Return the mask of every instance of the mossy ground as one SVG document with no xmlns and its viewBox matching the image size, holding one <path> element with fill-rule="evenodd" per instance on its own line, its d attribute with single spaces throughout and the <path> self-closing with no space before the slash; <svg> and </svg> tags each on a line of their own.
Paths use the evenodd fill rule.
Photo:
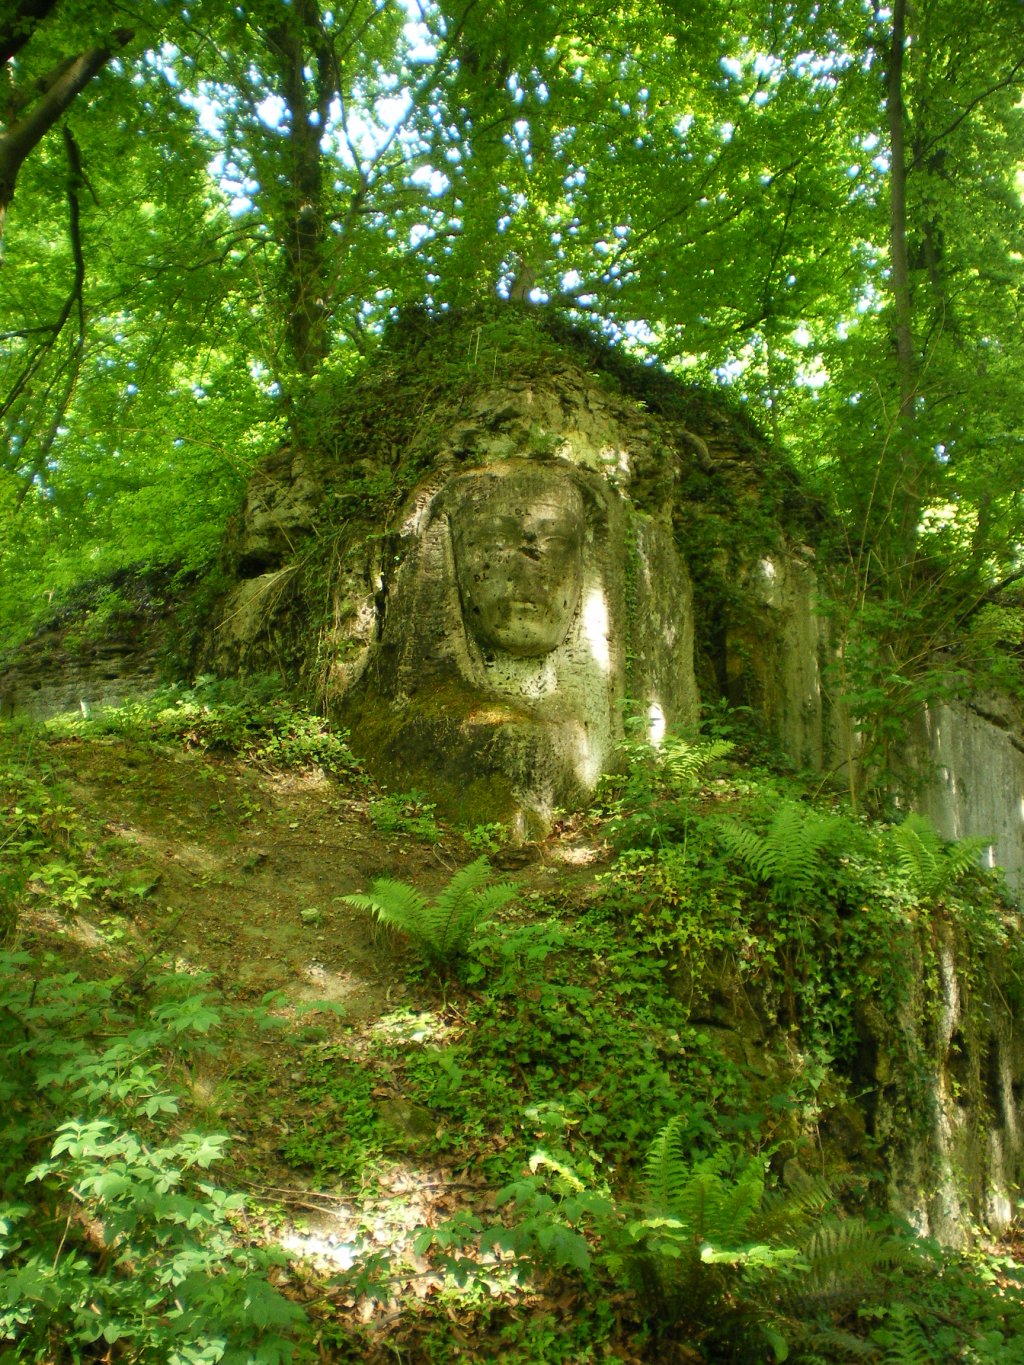
<svg viewBox="0 0 1024 1365">
<path fill-rule="evenodd" d="M 493 827 L 455 828 L 439 820 L 424 794 L 382 793 L 355 767 L 327 773 L 315 763 L 203 751 L 201 726 L 172 744 L 140 727 L 107 734 L 8 729 L 2 737 L 5 772 L 30 770 L 52 796 L 38 828 L 59 868 L 22 886 L 19 943 L 39 963 L 97 978 L 115 975 L 143 1011 L 156 973 L 169 970 L 206 981 L 227 1021 L 214 1049 L 172 1069 L 194 1122 L 231 1135 L 231 1156 L 215 1177 L 250 1197 L 240 1236 L 283 1244 L 294 1257 L 276 1285 L 308 1309 L 310 1349 L 323 1361 L 515 1361 L 537 1365 L 724 1359 L 699 1323 L 661 1334 L 625 1286 L 538 1267 L 518 1286 L 506 1257 L 468 1254 L 476 1269 L 461 1289 L 416 1234 L 468 1218 L 501 1225 L 497 1191 L 523 1175 L 539 1148 L 560 1154 L 591 1182 L 624 1198 L 634 1190 L 643 1153 L 664 1120 L 683 1113 L 694 1154 L 730 1145 L 763 1152 L 778 1176 L 790 1161 L 820 1171 L 831 1124 L 829 1175 L 841 1172 L 839 1131 L 852 1102 L 786 1019 L 785 992 L 775 991 L 779 1028 L 769 1038 L 756 1008 L 722 1017 L 721 963 L 697 959 L 726 943 L 752 892 L 715 880 L 667 883 L 663 900 L 650 899 L 655 873 L 616 863 L 609 838 L 631 833 L 671 841 L 679 807 L 659 808 L 650 790 L 619 784 L 615 816 L 576 816 L 535 846 L 509 847 Z M 483 931 L 461 971 L 440 981 L 410 951 L 338 899 L 382 876 L 397 877 L 432 895 L 482 849 L 520 885 L 518 902 Z M 950 1269 L 898 1292 L 919 1297 L 908 1322 L 955 1321 L 952 1350 L 922 1359 L 1012 1360 L 1020 1290 L 1012 1260 L 1006 1253 L 984 1285 Z M 737 772 L 729 779 L 694 779 L 688 810 L 758 801 L 758 778 Z M 865 1206 L 880 1199 L 879 1167 L 859 1135 L 857 1159 L 843 1172 L 846 1197 Z M 744 991 L 756 996 L 759 944 L 749 941 Z M 684 962 L 671 960 L 698 923 L 709 927 Z M 878 1338 L 868 1359 L 897 1360 Z M 874 1319 L 852 1323 L 867 1337 Z"/>
</svg>

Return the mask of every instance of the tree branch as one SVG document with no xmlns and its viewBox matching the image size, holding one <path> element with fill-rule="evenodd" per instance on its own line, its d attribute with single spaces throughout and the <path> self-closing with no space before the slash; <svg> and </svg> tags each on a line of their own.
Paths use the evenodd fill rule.
<svg viewBox="0 0 1024 1365">
<path fill-rule="evenodd" d="M 1020 57 L 1006 76 L 970 100 L 953 121 L 942 131 L 930 139 L 916 154 L 908 169 L 917 170 L 933 149 L 956 129 L 962 122 L 966 120 L 977 106 L 992 95 L 1013 84 L 1016 77 L 1024 72 L 1024 57 Z"/>
<path fill-rule="evenodd" d="M 68 108 L 76 97 L 102 68 L 117 49 L 123 46 L 134 36 L 133 31 L 124 29 L 113 35 L 113 44 L 95 47 L 60 65 L 51 74 L 39 100 L 31 111 L 0 135 L 0 228 L 5 210 L 12 200 L 17 176 L 25 159 Z"/>
<path fill-rule="evenodd" d="M 64 128 L 64 138 L 68 161 L 67 193 L 69 212 L 69 236 L 74 264 L 74 276 L 71 290 L 58 318 L 49 329 L 51 335 L 35 349 L 0 408 L 0 417 L 6 416 L 64 330 L 73 310 L 77 311 L 78 325 L 77 336 L 72 345 L 70 364 L 63 394 L 45 435 L 40 443 L 40 450 L 32 464 L 32 476 L 42 472 L 74 390 L 80 367 L 85 331 L 84 296 L 85 264 L 81 238 L 79 190 L 85 181 L 79 148 L 69 128 Z"/>
</svg>

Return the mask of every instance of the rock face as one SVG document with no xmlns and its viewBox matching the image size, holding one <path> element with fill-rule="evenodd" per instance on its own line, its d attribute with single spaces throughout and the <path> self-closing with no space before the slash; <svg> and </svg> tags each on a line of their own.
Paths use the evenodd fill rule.
<svg viewBox="0 0 1024 1365">
<path fill-rule="evenodd" d="M 921 1233 L 948 1245 L 966 1245 L 979 1222 L 994 1232 L 1004 1231 L 1015 1218 L 1017 1192 L 1024 1169 L 1024 1128 L 1019 1100 L 1024 1086 L 1024 1047 L 1019 1036 L 1020 986 L 1006 970 L 1005 956 L 991 950 L 982 961 L 954 924 L 931 923 L 909 932 L 906 965 L 916 984 L 896 1018 L 887 1018 L 874 1000 L 861 1002 L 862 1051 L 866 1067 L 857 1082 L 867 1098 L 865 1117 L 870 1141 L 887 1155 L 891 1202 Z"/>
<path fill-rule="evenodd" d="M 362 449 L 340 441 L 335 454 L 314 463 L 283 451 L 259 470 L 235 533 L 233 571 L 241 580 L 222 605 L 203 663 L 226 674 L 283 665 L 299 675 L 351 730 L 353 743 L 379 775 L 398 787 L 425 788 L 444 811 L 470 823 L 505 819 L 527 829 L 549 826 L 555 812 L 585 803 L 602 773 L 613 769 L 631 716 L 656 743 L 668 726 L 695 726 L 699 702 L 694 663 L 694 631 L 699 612 L 680 528 L 690 530 L 708 488 L 729 483 L 715 459 L 716 444 L 735 461 L 737 446 L 768 459 L 747 428 L 711 406 L 695 412 L 702 430 L 695 433 L 679 413 L 662 414 L 586 368 L 564 347 L 553 346 L 515 379 L 475 374 L 461 394 L 434 386 L 431 417 L 389 442 L 394 485 L 376 523 L 356 493 L 382 476 L 376 461 L 356 459 L 380 434 L 424 372 L 400 355 L 390 387 L 385 373 L 360 401 Z M 781 549 L 785 537 L 766 514 L 766 537 Z M 779 638 L 767 647 L 785 656 L 789 641 Z M 718 570 L 726 579 L 737 574 L 731 562 Z M 339 508 L 353 514 L 339 528 Z"/>
<path fill-rule="evenodd" d="M 726 625 L 726 694 L 734 704 L 750 705 L 763 716 L 785 752 L 798 765 L 812 772 L 841 767 L 848 760 L 844 740 L 844 712 L 837 698 L 829 694 L 827 679 L 830 648 L 827 624 L 818 613 L 818 585 L 813 552 L 807 546 L 794 546 L 764 555 L 752 563 L 741 562 L 738 567 L 743 606 Z"/>
<path fill-rule="evenodd" d="M 51 623 L 5 660 L 0 658 L 0 719 L 17 718 L 40 720 L 71 712 L 87 713 L 153 692 L 162 682 L 162 665 L 167 647 L 167 627 L 154 610 L 153 592 L 140 581 L 135 601 L 123 597 L 118 611 L 95 620 L 83 609 Z"/>
<path fill-rule="evenodd" d="M 665 530 L 639 512 L 601 474 L 564 460 L 518 458 L 482 464 L 413 493 L 404 533 L 411 542 L 389 588 L 384 618 L 360 679 L 341 701 L 354 733 L 373 734 L 372 753 L 398 780 L 425 786 L 464 818 L 506 817 L 514 810 L 528 821 L 549 822 L 556 809 L 572 809 L 587 798 L 602 773 L 615 766 L 625 698 L 633 699 L 653 725 L 695 722 L 697 701 L 692 666 L 692 595 L 688 576 Z M 629 612 L 628 584 L 642 597 L 641 611 Z"/>
<path fill-rule="evenodd" d="M 986 862 L 1001 867 L 1018 896 L 1024 894 L 1024 716 L 1018 703 L 1005 696 L 985 695 L 970 700 L 925 706 L 910 734 L 903 762 L 916 779 L 913 804 L 930 818 L 937 831 L 950 840 L 976 836 L 991 841 Z"/>
</svg>

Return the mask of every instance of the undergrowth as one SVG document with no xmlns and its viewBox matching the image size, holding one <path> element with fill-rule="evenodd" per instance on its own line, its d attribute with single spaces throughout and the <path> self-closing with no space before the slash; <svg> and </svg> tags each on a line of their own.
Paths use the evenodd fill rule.
<svg viewBox="0 0 1024 1365">
<path fill-rule="evenodd" d="M 284 694 L 280 680 L 271 676 L 252 679 L 243 684 L 235 680 L 220 680 L 203 676 L 189 686 L 171 685 L 145 699 L 83 717 L 63 717 L 48 723 L 47 729 L 50 734 L 88 737 L 119 735 L 152 742 L 173 741 L 214 754 L 237 755 L 262 768 L 319 768 L 334 775 L 355 775 L 360 767 L 347 744 L 347 735 Z"/>
<path fill-rule="evenodd" d="M 153 1363 L 252 1362 L 268 1365 L 291 1360 L 305 1314 L 272 1286 L 269 1276 L 285 1259 L 271 1248 L 248 1245 L 243 1233 L 244 1200 L 216 1178 L 229 1147 L 226 1135 L 191 1130 L 179 1122 L 180 1101 L 169 1073 L 195 1051 L 220 1021 L 199 980 L 165 975 L 152 980 L 145 1002 L 124 999 L 122 979 L 88 981 L 71 972 L 45 971 L 26 953 L 0 955 L 5 990 L 0 1025 L 0 1342 L 9 1343 L 4 1359 L 40 1362 L 88 1357 Z"/>
<path fill-rule="evenodd" d="M 414 1240 L 439 1280 L 436 1299 L 403 1313 L 409 1359 L 504 1359 L 578 1365 L 616 1350 L 643 1360 L 1024 1361 L 1024 1306 L 1018 1266 L 945 1253 L 877 1215 L 889 1167 L 933 1122 L 921 1099 L 934 1077 L 942 951 L 959 961 L 965 1036 L 986 1027 L 986 1010 L 1022 1006 L 1019 918 L 969 845 L 949 845 L 921 820 L 880 826 L 810 797 L 793 778 L 748 764 L 723 736 L 630 750 L 628 771 L 607 783 L 589 837 L 614 841 L 604 872 L 575 891 L 555 880 L 546 893 L 492 884 L 484 858 L 459 869 L 433 897 L 396 878 L 378 878 L 358 904 L 406 930 L 423 958 L 451 971 L 442 987 L 420 971 L 408 976 L 411 1001 L 368 1028 L 318 1032 L 286 1067 L 288 1094 L 269 1093 L 255 1064 L 236 1075 L 239 1103 L 282 1127 L 275 1155 L 302 1180 L 357 1198 L 378 1198 L 389 1165 L 457 1170 L 473 1196 Z M 307 1319 L 280 1290 L 281 1257 L 247 1230 L 243 1200 L 230 1188 L 226 1137 L 188 1121 L 175 1081 L 225 1015 L 204 984 L 149 964 L 109 980 L 85 980 L 53 956 L 7 953 L 0 1030 L 0 1331 L 15 1360 L 286 1361 L 315 1333 L 341 1360 L 370 1359 L 376 1348 L 324 1287 Z M 17 910 L 96 915 L 147 893 L 112 864 L 47 769 L 47 735 L 13 732 L 0 773 L 12 818 L 0 847 L 0 883 L 11 932 Z M 113 733 L 349 773 L 342 740 L 280 698 L 219 694 L 205 686 L 90 722 L 79 734 Z M 407 1283 L 400 1256 L 389 1266 L 368 1241 L 351 1283 Z M 418 793 L 392 799 L 399 821 L 434 817 Z M 959 1068 L 965 1095 L 984 1082 Z"/>
</svg>

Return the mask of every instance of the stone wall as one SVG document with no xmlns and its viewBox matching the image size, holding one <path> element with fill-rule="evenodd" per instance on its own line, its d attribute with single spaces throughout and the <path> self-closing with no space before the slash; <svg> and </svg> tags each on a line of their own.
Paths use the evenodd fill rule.
<svg viewBox="0 0 1024 1365">
<path fill-rule="evenodd" d="M 88 713 L 103 707 L 112 707 L 153 692 L 162 684 L 162 662 L 166 649 L 166 622 L 140 616 L 110 624 L 98 638 L 84 638 L 65 623 L 45 628 L 0 666 L 0 719 L 21 718 L 39 721 L 70 712 Z"/>
<path fill-rule="evenodd" d="M 992 841 L 986 855 L 987 865 L 1001 867 L 1018 896 L 1024 893 L 1024 717 L 1019 704 L 1004 696 L 990 694 L 970 700 L 925 706 L 910 736 L 904 760 L 914 779 L 913 806 L 928 816 L 939 833 L 950 839 L 977 837 Z"/>
</svg>

